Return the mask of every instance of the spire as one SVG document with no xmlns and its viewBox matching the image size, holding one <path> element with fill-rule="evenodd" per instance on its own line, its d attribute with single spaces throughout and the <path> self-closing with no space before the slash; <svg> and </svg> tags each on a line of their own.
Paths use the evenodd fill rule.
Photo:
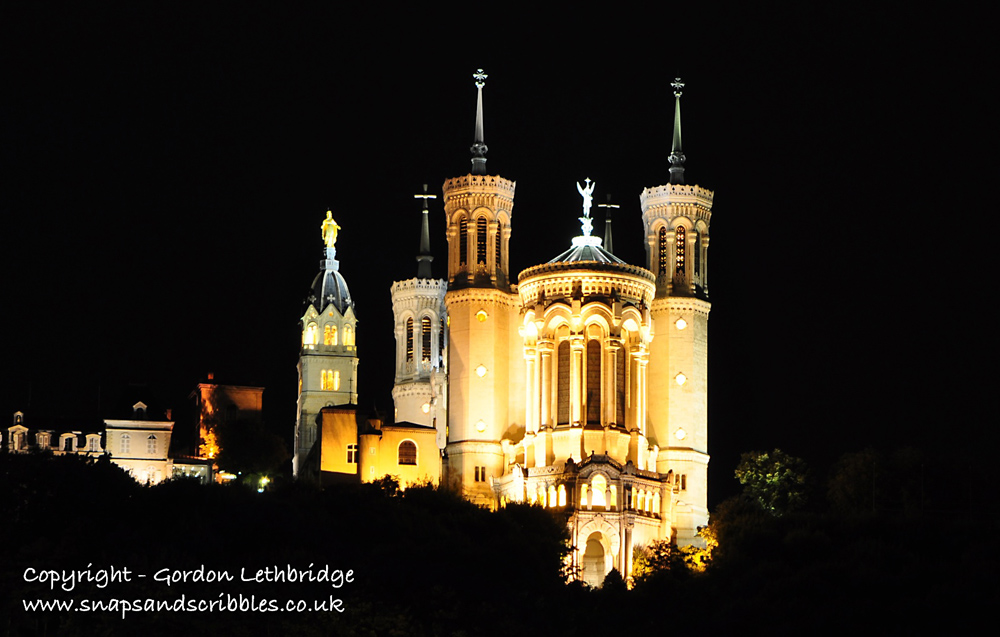
<svg viewBox="0 0 1000 637">
<path fill-rule="evenodd" d="M 612 233 L 612 210 L 620 208 L 619 205 L 611 203 L 611 194 L 607 194 L 607 203 L 599 204 L 598 207 L 606 209 L 606 213 L 605 234 L 603 244 L 604 249 L 613 254 Z"/>
<path fill-rule="evenodd" d="M 432 278 L 431 264 L 433 257 L 430 252 L 429 239 L 429 218 L 428 199 L 436 199 L 436 195 L 431 195 L 427 193 L 428 185 L 423 183 L 423 193 L 414 195 L 415 199 L 423 199 L 423 204 L 421 230 L 419 249 L 416 259 L 418 263 L 417 278 L 429 279 Z"/>
<path fill-rule="evenodd" d="M 483 69 L 477 69 L 476 73 L 473 75 L 477 89 L 477 110 L 476 117 L 475 138 L 474 143 L 470 149 L 472 154 L 472 175 L 485 175 L 486 154 L 488 149 L 484 141 L 483 110 L 483 105 L 482 90 L 485 84 L 485 80 L 488 76 L 483 71 Z"/>
<path fill-rule="evenodd" d="M 685 85 L 681 82 L 681 78 L 676 78 L 670 85 L 674 88 L 675 102 L 675 110 L 673 131 L 672 148 L 669 158 L 670 165 L 670 184 L 684 184 L 684 163 L 686 158 L 682 151 L 681 134 L 681 120 L 680 99 Z"/>
</svg>

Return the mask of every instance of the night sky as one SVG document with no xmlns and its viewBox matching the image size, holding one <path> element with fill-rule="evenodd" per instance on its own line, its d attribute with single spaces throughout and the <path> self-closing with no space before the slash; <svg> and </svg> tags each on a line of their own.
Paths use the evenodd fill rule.
<svg viewBox="0 0 1000 637">
<path fill-rule="evenodd" d="M 556 256 L 579 231 L 576 180 L 594 179 L 598 203 L 609 193 L 621 207 L 614 222 L 616 254 L 630 263 L 644 263 L 639 202 L 641 188 L 667 183 L 674 76 L 686 81 L 682 107 L 688 181 L 716 191 L 711 230 L 710 414 L 712 502 L 726 494 L 739 451 L 780 447 L 819 465 L 864 446 L 985 449 L 994 439 L 984 406 L 990 382 L 987 303 L 989 254 L 981 223 L 988 200 L 977 192 L 985 177 L 985 98 L 976 94 L 986 46 L 909 13 L 910 7 L 858 11 L 802 5 L 792 12 L 756 3 L 741 13 L 684 12 L 665 2 L 657 13 L 540 16 L 471 6 L 458 13 L 414 10 L 392 18 L 339 5 L 312 10 L 249 2 L 63 8 L 37 2 L 3 10 L 0 140 L 4 329 L 0 411 L 108 417 L 108 398 L 121 386 L 140 385 L 174 408 L 211 371 L 219 382 L 265 386 L 266 418 L 292 432 L 300 318 L 322 251 L 319 224 L 329 207 L 342 228 L 336 249 L 359 315 L 360 407 L 391 413 L 393 346 L 390 284 L 415 275 L 420 205 L 412 198 L 424 182 L 437 195 L 445 179 L 468 173 L 475 112 L 474 70 L 481 66 L 489 75 L 484 93 L 488 171 L 517 181 L 511 240 L 511 273 Z M 431 238 L 436 276 L 444 276 L 444 222 L 440 199 L 433 203 Z"/>
</svg>

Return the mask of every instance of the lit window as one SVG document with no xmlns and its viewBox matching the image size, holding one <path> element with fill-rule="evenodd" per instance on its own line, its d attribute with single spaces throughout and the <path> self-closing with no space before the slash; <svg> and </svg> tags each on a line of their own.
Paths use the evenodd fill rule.
<svg viewBox="0 0 1000 637">
<path fill-rule="evenodd" d="M 417 447 L 414 442 L 407 440 L 400 443 L 398 450 L 398 465 L 417 465 Z"/>
<path fill-rule="evenodd" d="M 675 272 L 683 274 L 685 271 L 685 230 L 683 226 L 678 226 L 675 231 Z"/>
<path fill-rule="evenodd" d="M 406 347 L 406 361 L 409 362 L 413 360 L 414 335 L 413 334 L 413 318 L 408 318 L 406 322 L 406 341 L 405 339 Z"/>
<path fill-rule="evenodd" d="M 683 330 L 687 327 L 687 323 L 683 318 L 679 318 L 675 323 L 676 328 L 679 330 Z"/>
<path fill-rule="evenodd" d="M 557 493 L 556 489 L 554 485 L 550 485 L 548 489 L 548 506 L 553 507 L 557 506 Z"/>
<path fill-rule="evenodd" d="M 678 385 L 684 385 L 687 379 L 685 375 L 683 373 L 679 373 L 675 376 L 675 380 Z"/>
<path fill-rule="evenodd" d="M 310 322 L 307 326 L 303 333 L 303 345 L 307 347 L 314 346 L 318 341 L 318 325 L 314 322 Z"/>
<path fill-rule="evenodd" d="M 120 438 L 121 445 L 120 446 L 120 450 L 123 455 L 130 453 L 130 435 L 126 433 L 123 433 Z"/>
<path fill-rule="evenodd" d="M 339 370 L 333 372 L 332 387 L 333 391 L 339 391 L 340 387 L 340 374 Z"/>
<path fill-rule="evenodd" d="M 321 390 L 328 391 L 339 391 L 339 371 L 327 370 L 323 370 L 321 373 Z"/>
<path fill-rule="evenodd" d="M 95 437 L 91 437 L 88 442 L 88 451 L 95 452 L 99 451 L 99 439 Z"/>
<path fill-rule="evenodd" d="M 482 216 L 477 219 L 477 263 L 479 264 L 486 265 L 487 241 L 487 221 L 485 217 Z"/>
<path fill-rule="evenodd" d="M 147 443 L 146 454 L 155 454 L 157 445 L 156 444 L 156 436 L 151 434 L 147 439 Z"/>
<path fill-rule="evenodd" d="M 481 310 L 477 312 L 476 317 L 479 322 L 484 322 L 488 319 L 488 315 L 485 311 L 485 310 Z"/>
<path fill-rule="evenodd" d="M 359 461 L 357 458 L 358 448 L 357 444 L 347 444 L 347 463 L 351 464 L 355 464 Z"/>
<path fill-rule="evenodd" d="M 481 378 L 485 376 L 488 371 L 486 367 L 482 365 L 479 365 L 476 369 L 476 374 Z"/>
<path fill-rule="evenodd" d="M 329 324 L 324 327 L 324 345 L 331 346 L 336 346 L 338 339 L 337 327 L 334 325 L 329 325 Z"/>
<path fill-rule="evenodd" d="M 421 320 L 421 324 L 422 338 L 421 342 L 422 348 L 422 354 L 421 359 L 425 362 L 430 362 L 431 358 L 431 322 L 430 318 L 425 316 Z"/>
<path fill-rule="evenodd" d="M 668 251 L 667 231 L 665 227 L 661 227 L 658 234 L 658 270 L 660 274 L 665 274 L 667 269 Z"/>
<path fill-rule="evenodd" d="M 344 328 L 343 345 L 352 347 L 355 346 L 355 331 L 351 325 L 345 325 Z"/>
<path fill-rule="evenodd" d="M 566 506 L 567 502 L 567 494 L 565 485 L 561 484 L 558 489 L 558 506 Z"/>
<path fill-rule="evenodd" d="M 592 506 L 606 506 L 606 500 L 607 480 L 602 474 L 595 474 L 591 481 L 591 489 L 593 494 L 592 499 Z"/>
<path fill-rule="evenodd" d="M 476 428 L 477 431 L 481 433 L 485 431 L 486 427 L 486 422 L 485 424 L 484 420 L 480 419 L 477 423 Z"/>
</svg>

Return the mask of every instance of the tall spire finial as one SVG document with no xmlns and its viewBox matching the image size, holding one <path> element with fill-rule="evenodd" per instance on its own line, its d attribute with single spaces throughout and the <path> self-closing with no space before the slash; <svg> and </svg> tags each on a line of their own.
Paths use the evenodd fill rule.
<svg viewBox="0 0 1000 637">
<path fill-rule="evenodd" d="M 669 157 L 670 166 L 670 184 L 684 184 L 684 163 L 686 158 L 682 151 L 681 134 L 681 120 L 680 99 L 682 95 L 682 90 L 685 86 L 680 77 L 675 79 L 670 85 L 674 88 L 675 102 L 675 109 L 672 146 L 671 153 Z"/>
<path fill-rule="evenodd" d="M 433 261 L 433 257 L 430 253 L 429 240 L 429 218 L 428 199 L 437 199 L 436 195 L 427 194 L 428 185 L 423 183 L 423 193 L 414 195 L 415 199 L 423 199 L 423 204 L 421 230 L 419 252 L 416 258 L 418 266 L 417 278 L 421 278 L 428 279 L 432 278 L 431 262 Z"/>
<path fill-rule="evenodd" d="M 611 203 L 611 194 L 607 194 L 607 203 L 599 204 L 598 207 L 606 209 L 605 238 L 604 236 L 603 246 L 606 251 L 613 253 L 612 234 L 612 210 L 620 208 L 620 205 Z"/>
<path fill-rule="evenodd" d="M 471 148 L 472 158 L 472 174 L 477 175 L 485 175 L 486 154 L 488 149 L 484 141 L 483 108 L 482 90 L 485 85 L 485 81 L 488 77 L 480 67 L 473 75 L 477 89 L 477 110 L 476 117 L 475 138 L 474 143 Z"/>
</svg>

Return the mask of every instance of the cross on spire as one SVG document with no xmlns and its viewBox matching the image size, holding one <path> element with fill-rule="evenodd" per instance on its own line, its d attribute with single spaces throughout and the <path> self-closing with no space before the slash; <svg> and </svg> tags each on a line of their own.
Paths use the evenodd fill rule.
<svg viewBox="0 0 1000 637">
<path fill-rule="evenodd" d="M 470 149 L 472 156 L 472 174 L 477 175 L 485 175 L 486 154 L 488 150 L 484 140 L 483 107 L 482 89 L 485 85 L 485 81 L 487 76 L 480 67 L 473 75 L 477 89 L 477 105 L 476 122 L 474 143 Z"/>
<path fill-rule="evenodd" d="M 686 158 L 682 150 L 681 135 L 681 120 L 680 99 L 685 85 L 680 78 L 676 78 L 670 85 L 674 88 L 675 102 L 675 109 L 672 144 L 672 148 L 669 158 L 670 165 L 670 184 L 684 184 L 684 165 Z"/>
<path fill-rule="evenodd" d="M 437 198 L 436 195 L 427 194 L 428 185 L 423 183 L 423 192 L 419 194 L 414 195 L 414 199 L 422 199 L 423 203 L 419 251 L 416 259 L 418 263 L 418 270 L 417 277 L 427 279 L 432 278 L 431 262 L 433 261 L 433 257 L 430 252 L 429 241 L 429 217 L 428 200 Z"/>
<path fill-rule="evenodd" d="M 611 203 L 611 194 L 606 194 L 607 203 L 598 204 L 598 208 L 604 208 L 606 212 L 605 235 L 603 245 L 606 251 L 613 253 L 612 238 L 612 210 L 620 208 L 620 205 Z"/>
</svg>

